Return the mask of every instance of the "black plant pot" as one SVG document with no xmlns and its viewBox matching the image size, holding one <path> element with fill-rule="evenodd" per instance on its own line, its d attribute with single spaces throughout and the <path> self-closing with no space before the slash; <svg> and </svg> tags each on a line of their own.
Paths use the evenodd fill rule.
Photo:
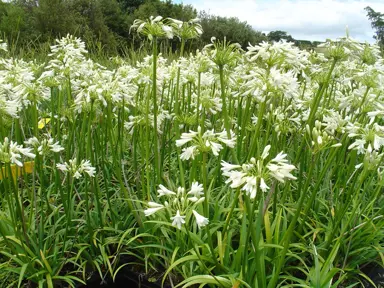
<svg viewBox="0 0 384 288">
<path fill-rule="evenodd" d="M 363 269 L 363 271 L 372 281 L 376 286 L 378 288 L 384 288 L 384 267 L 377 265 L 369 265 Z M 374 288 L 367 280 L 366 283 L 365 287 L 368 288 Z"/>
<path fill-rule="evenodd" d="M 160 280 L 155 282 L 150 282 L 145 275 L 133 271 L 127 266 L 119 271 L 115 278 L 115 281 L 113 281 L 112 277 L 108 276 L 103 280 L 98 273 L 94 273 L 94 275 L 88 280 L 86 285 L 80 285 L 76 287 L 79 288 L 137 288 L 162 288 Z M 168 285 L 164 285 L 163 288 L 171 288 Z"/>
</svg>

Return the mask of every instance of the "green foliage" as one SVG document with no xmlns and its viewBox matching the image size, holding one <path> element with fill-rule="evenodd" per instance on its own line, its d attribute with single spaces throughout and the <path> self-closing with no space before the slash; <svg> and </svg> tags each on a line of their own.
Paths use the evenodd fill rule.
<svg viewBox="0 0 384 288">
<path fill-rule="evenodd" d="M 51 287 L 70 286 L 87 281 L 90 270 L 98 273 L 103 280 L 106 275 L 114 277 L 125 264 L 147 275 L 156 270 L 156 279 L 175 287 L 252 287 L 270 288 L 283 287 L 333 288 L 359 284 L 354 277 L 369 278 L 359 270 L 365 265 L 377 262 L 383 264 L 384 217 L 383 178 L 384 138 L 382 92 L 380 57 L 376 46 L 363 45 L 348 38 L 335 43 L 329 41 L 323 45 L 327 56 L 300 50 L 291 43 L 282 42 L 251 46 L 244 52 L 238 44 L 219 39 L 189 57 L 184 57 L 184 40 L 194 38 L 180 28 L 200 26 L 158 17 L 137 21 L 132 29 L 152 41 L 152 56 L 133 66 L 117 56 L 104 68 L 87 57 L 84 43 L 72 36 L 61 39 L 41 65 L 36 61 L 26 62 L 9 57 L 1 58 L 0 81 L 4 87 L 0 94 L 1 121 L 8 119 L 9 125 L 0 128 L 0 287 L 20 287 L 24 284 Z M 167 31 L 182 38 L 180 52 L 173 63 L 156 53 Z M 79 18 L 91 30 L 105 22 L 92 22 L 90 17 Z M 131 63 L 148 51 L 131 53 Z M 104 52 L 99 42 L 92 42 L 98 53 Z M 17 96 L 9 100 L 7 91 L 11 91 Z M 117 4 L 110 11 L 122 11 Z M 77 1 L 80 6 L 91 2 Z M 4 44 L 1 53 L 8 53 Z M 127 255 L 124 263 L 118 260 Z M 24 161 L 23 169 L 17 162 Z"/>
<path fill-rule="evenodd" d="M 130 34 L 130 28 L 133 23 L 134 19 L 147 19 L 151 16 L 161 15 L 165 18 L 171 18 L 188 21 L 197 17 L 201 18 L 204 32 L 200 40 L 189 43 L 186 49 L 192 50 L 209 44 L 212 35 L 222 40 L 225 36 L 228 41 L 238 43 L 245 49 L 249 43 L 256 44 L 268 39 L 265 35 L 255 30 L 247 23 L 233 17 L 229 18 L 210 15 L 204 11 L 199 14 L 193 6 L 174 3 L 170 0 L 165 1 L 155 0 L 70 0 L 66 1 L 60 0 L 15 0 L 9 3 L 0 2 L 0 32 L 9 44 L 11 54 L 25 55 L 28 50 L 33 56 L 43 43 L 52 44 L 55 38 L 71 34 L 81 38 L 85 40 L 88 50 L 99 57 L 119 54 L 124 55 L 130 54 L 128 49 L 143 47 L 143 43 L 141 39 Z M 178 46 L 179 39 L 175 39 L 165 43 L 167 47 L 160 47 L 162 53 L 166 53 L 167 49 L 175 50 Z"/>
<path fill-rule="evenodd" d="M 201 39 L 204 43 L 210 43 L 211 37 L 215 37 L 218 39 L 223 39 L 224 37 L 229 41 L 238 43 L 244 48 L 248 47 L 248 43 L 255 44 L 259 43 L 263 41 L 267 40 L 266 36 L 260 32 L 256 31 L 246 22 L 241 22 L 238 18 L 234 17 L 226 17 L 214 16 L 207 13 L 203 11 L 199 15 L 204 32 Z"/>
<path fill-rule="evenodd" d="M 133 12 L 135 9 L 139 8 L 140 5 L 144 4 L 145 0 L 118 0 L 119 3 L 123 9 L 129 11 L 129 12 Z"/>
<path fill-rule="evenodd" d="M 376 35 L 374 37 L 375 39 L 379 41 L 379 42 L 383 47 L 384 43 L 384 14 L 379 12 L 377 12 L 370 7 L 368 6 L 364 9 L 367 11 L 367 15 L 371 23 L 372 28 L 375 29 L 376 33 Z"/>
<path fill-rule="evenodd" d="M 295 41 L 292 36 L 288 34 L 288 33 L 284 31 L 276 30 L 277 31 L 273 31 L 269 32 L 267 36 L 269 41 L 279 42 L 281 40 L 285 40 L 289 42 L 293 42 Z"/>
</svg>

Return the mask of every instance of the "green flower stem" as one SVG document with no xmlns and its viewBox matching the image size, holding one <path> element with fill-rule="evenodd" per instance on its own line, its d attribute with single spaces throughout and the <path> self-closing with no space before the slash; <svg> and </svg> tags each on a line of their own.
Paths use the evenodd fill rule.
<svg viewBox="0 0 384 288">
<path fill-rule="evenodd" d="M 226 88 L 224 78 L 224 69 L 223 65 L 219 65 L 220 83 L 221 92 L 222 106 L 222 111 L 224 119 L 224 124 L 228 139 L 232 138 L 231 137 L 231 132 L 230 134 L 231 129 L 231 125 L 227 110 L 227 106 Z M 239 163 L 237 158 L 236 151 L 235 149 L 231 149 L 233 163 L 237 164 Z"/>
<path fill-rule="evenodd" d="M 159 157 L 158 133 L 157 118 L 158 111 L 157 96 L 157 41 L 157 37 L 154 37 L 152 41 L 153 47 L 153 61 L 152 65 L 153 69 L 152 74 L 152 94 L 153 104 L 154 126 L 154 167 L 155 171 L 153 175 L 154 179 L 154 183 L 155 187 L 158 183 L 161 183 L 161 165 Z"/>
<path fill-rule="evenodd" d="M 229 224 L 232 219 L 233 212 L 235 208 L 236 207 L 239 200 L 240 194 L 240 188 L 237 188 L 236 193 L 234 198 L 229 212 L 227 215 L 225 223 L 223 227 L 222 234 L 224 239 L 225 239 L 227 231 Z"/>
<path fill-rule="evenodd" d="M 149 121 L 150 105 L 150 98 L 148 95 L 146 103 L 146 109 L 145 120 L 146 124 L 145 129 L 145 141 L 144 139 L 145 147 L 145 158 L 146 166 L 145 170 L 146 174 L 146 185 L 147 191 L 146 200 L 150 202 L 151 196 L 151 184 L 150 173 L 151 169 L 150 156 L 150 125 Z"/>
<path fill-rule="evenodd" d="M 196 113 L 196 117 L 197 127 L 199 126 L 200 112 L 199 108 L 200 104 L 201 90 L 201 72 L 198 72 L 198 76 L 197 93 L 197 100 Z M 205 124 L 200 125 L 202 126 Z"/>
<path fill-rule="evenodd" d="M 315 116 L 319 106 L 321 100 L 324 93 L 325 92 L 329 85 L 330 79 L 336 64 L 337 63 L 337 59 L 334 59 L 329 70 L 326 78 L 325 83 L 323 83 L 321 87 L 318 91 L 315 97 L 311 107 L 310 114 L 308 119 L 308 123 L 311 129 L 313 127 L 315 120 Z"/>
<path fill-rule="evenodd" d="M 180 67 L 178 67 L 176 84 L 176 88 L 174 102 L 175 102 L 174 106 L 175 110 L 174 129 L 175 131 L 176 139 L 179 139 L 181 134 L 180 132 L 179 125 L 179 96 L 180 76 Z M 178 146 L 176 150 L 178 161 L 179 171 L 181 186 L 185 187 L 185 182 L 184 169 L 182 161 L 180 158 L 181 150 Z M 182 57 L 184 53 L 185 41 L 186 40 L 182 39 L 180 51 L 180 57 Z"/>
<path fill-rule="evenodd" d="M 255 156 L 259 139 L 259 137 L 263 119 L 263 115 L 265 114 L 267 98 L 264 98 L 266 99 L 262 102 L 260 104 L 257 122 L 253 137 L 251 141 L 251 147 L 249 151 L 247 159 L 249 160 L 250 159 Z"/>
</svg>

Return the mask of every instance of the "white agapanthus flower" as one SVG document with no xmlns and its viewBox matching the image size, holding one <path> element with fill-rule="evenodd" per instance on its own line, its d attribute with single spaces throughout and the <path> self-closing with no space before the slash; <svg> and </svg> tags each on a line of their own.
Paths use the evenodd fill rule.
<svg viewBox="0 0 384 288">
<path fill-rule="evenodd" d="M 174 220 L 172 222 L 172 226 L 177 227 L 180 231 L 182 224 L 185 224 L 185 220 L 184 220 L 186 216 L 182 216 L 181 217 L 180 212 L 181 211 L 177 210 L 176 215 L 170 218 L 170 220 Z"/>
<path fill-rule="evenodd" d="M 189 197 L 188 199 L 193 202 L 197 202 L 204 193 L 203 191 L 204 191 L 203 185 L 198 183 L 199 182 L 193 182 L 191 188 L 187 194 Z"/>
<path fill-rule="evenodd" d="M 150 16 L 150 18 L 146 21 L 145 21 L 138 19 L 134 20 L 133 24 L 130 29 L 131 30 L 136 30 L 138 34 L 140 34 L 144 36 L 147 36 L 150 41 L 151 39 L 151 42 L 154 37 L 172 39 L 174 35 L 174 30 L 172 26 L 173 25 L 167 25 L 165 20 L 164 20 L 162 16 Z"/>
<path fill-rule="evenodd" d="M 18 113 L 21 108 L 21 104 L 19 100 L 15 99 L 11 99 L 6 95 L 8 94 L 0 80 L 0 115 L 7 115 L 13 118 L 17 118 L 19 117 Z"/>
<path fill-rule="evenodd" d="M 281 152 L 274 158 L 268 161 L 265 160 L 268 157 L 271 146 L 266 146 L 261 155 L 260 159 L 251 158 L 249 163 L 246 163 L 242 165 L 235 165 L 222 161 L 222 171 L 224 176 L 228 177 L 226 183 L 229 183 L 231 188 L 241 188 L 253 200 L 256 196 L 259 187 L 264 193 L 270 188 L 266 183 L 272 179 L 284 183 L 286 179 L 293 180 L 297 179 L 290 173 L 297 168 L 293 165 L 289 164 L 286 158 L 287 154 Z"/>
<path fill-rule="evenodd" d="M 3 42 L 4 41 L 0 39 L 0 50 L 2 50 L 6 52 L 8 51 L 7 47 L 7 43 Z"/>
<path fill-rule="evenodd" d="M 366 150 L 371 150 L 379 151 L 384 144 L 384 126 L 381 126 L 376 123 L 370 124 L 363 127 L 357 123 L 353 124 L 349 123 L 346 128 L 349 137 L 355 140 L 353 143 L 349 145 L 348 149 L 357 150 L 358 154 L 365 154 Z"/>
<path fill-rule="evenodd" d="M 159 187 L 160 189 L 157 190 L 158 194 L 159 192 L 158 196 L 159 198 L 163 196 L 177 195 L 176 194 L 176 193 L 168 189 L 164 186 L 160 184 Z"/>
<path fill-rule="evenodd" d="M 145 216 L 147 217 L 154 214 L 159 211 L 165 208 L 165 206 L 161 204 L 159 204 L 155 202 L 148 202 L 148 204 L 149 208 L 145 210 L 144 211 Z"/>
<path fill-rule="evenodd" d="M 206 226 L 209 222 L 209 220 L 195 211 L 195 207 L 202 204 L 205 199 L 203 185 L 195 181 L 191 185 L 190 189 L 188 191 L 183 187 L 178 187 L 175 192 L 160 184 L 157 191 L 159 200 L 163 201 L 163 203 L 159 203 L 151 201 L 147 203 L 148 208 L 143 211 L 146 217 L 154 215 L 157 217 L 169 219 L 167 215 L 175 215 L 170 218 L 172 221 L 172 226 L 181 229 L 182 225 L 190 221 L 193 214 L 199 228 Z"/>
<path fill-rule="evenodd" d="M 0 143 L 0 162 L 7 163 L 15 164 L 20 167 L 22 167 L 23 166 L 22 157 L 23 156 L 34 159 L 36 155 L 32 153 L 32 149 L 27 147 L 28 148 L 26 148 L 21 145 L 19 145 L 15 142 L 11 141 L 6 137 L 3 143 Z"/>
<path fill-rule="evenodd" d="M 77 179 L 81 178 L 82 176 L 86 174 L 90 177 L 94 177 L 96 172 L 96 168 L 92 166 L 89 160 L 81 160 L 80 164 L 77 164 L 77 159 L 75 158 L 71 159 L 67 162 L 61 163 L 56 164 L 56 168 L 61 171 L 64 172 L 68 172 L 72 175 L 71 176 Z"/>
<path fill-rule="evenodd" d="M 37 151 L 39 155 L 45 155 L 51 152 L 57 153 L 62 151 L 65 149 L 58 143 L 60 142 L 55 142 L 53 138 L 51 138 L 39 140 L 35 137 L 33 137 L 29 139 L 24 143 L 35 148 Z"/>
<path fill-rule="evenodd" d="M 194 158 L 196 155 L 202 152 L 208 152 L 212 151 L 213 155 L 218 156 L 223 147 L 222 143 L 231 148 L 234 148 L 236 141 L 235 135 L 233 131 L 230 131 L 230 138 L 225 130 L 221 132 L 216 133 L 212 130 L 207 130 L 202 134 L 200 125 L 197 132 L 191 131 L 188 133 L 183 133 L 180 139 L 176 140 L 176 146 L 180 147 L 188 143 L 192 143 L 192 145 L 186 148 L 183 148 L 182 153 L 179 157 L 183 160 L 195 159 Z"/>
<path fill-rule="evenodd" d="M 197 212 L 194 210 L 192 211 L 194 216 L 196 220 L 196 223 L 200 229 L 205 226 L 209 224 L 209 219 L 201 215 Z"/>
</svg>

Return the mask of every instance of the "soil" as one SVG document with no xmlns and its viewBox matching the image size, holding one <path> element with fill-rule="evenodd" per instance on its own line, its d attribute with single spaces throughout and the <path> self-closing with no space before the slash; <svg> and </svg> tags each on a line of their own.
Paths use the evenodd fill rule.
<svg viewBox="0 0 384 288">
<path fill-rule="evenodd" d="M 137 288 L 162 288 L 161 283 L 161 279 L 156 281 L 155 279 L 147 278 L 146 274 L 142 274 L 132 271 L 128 266 L 121 269 L 116 276 L 115 283 L 111 277 L 107 277 L 103 279 L 96 273 L 87 281 L 87 285 L 80 285 L 76 287 L 78 288 Z M 163 288 L 170 288 L 170 285 L 164 285 Z"/>
<path fill-rule="evenodd" d="M 384 288 L 384 267 L 377 265 L 369 265 L 369 266 L 364 268 L 365 271 L 363 271 L 372 281 L 376 286 L 378 288 Z M 374 286 L 369 283 L 366 283 L 366 288 L 374 288 Z"/>
</svg>

